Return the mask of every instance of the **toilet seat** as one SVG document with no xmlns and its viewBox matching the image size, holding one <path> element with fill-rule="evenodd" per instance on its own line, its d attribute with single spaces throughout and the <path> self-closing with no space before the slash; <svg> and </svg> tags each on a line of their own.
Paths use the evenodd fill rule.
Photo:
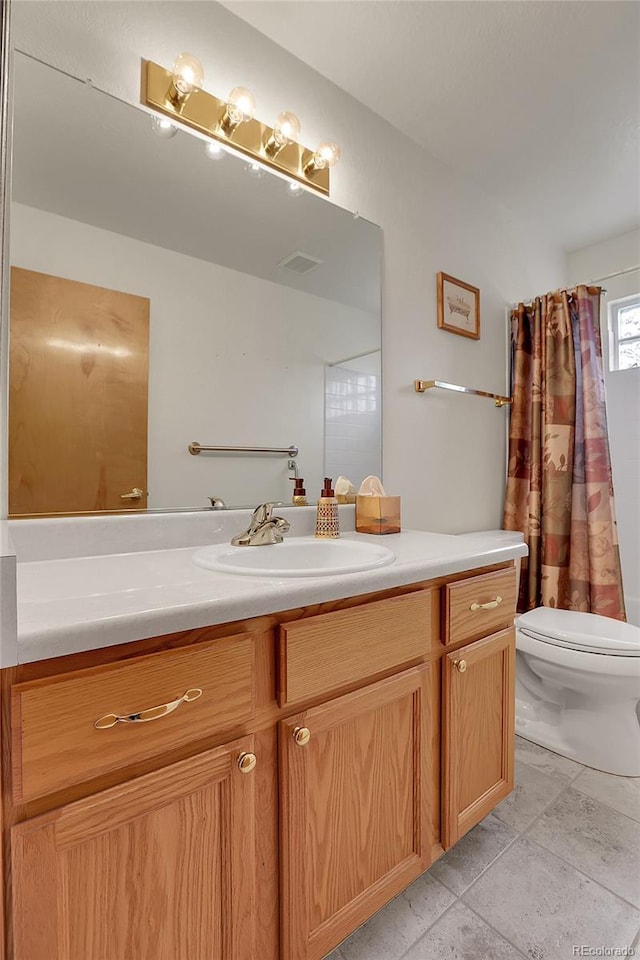
<svg viewBox="0 0 640 960">
<path fill-rule="evenodd" d="M 600 655 L 630 657 L 640 657 L 640 627 L 594 614 L 541 607 L 516 617 L 515 625 L 517 629 L 527 636 L 550 645 Z"/>
</svg>

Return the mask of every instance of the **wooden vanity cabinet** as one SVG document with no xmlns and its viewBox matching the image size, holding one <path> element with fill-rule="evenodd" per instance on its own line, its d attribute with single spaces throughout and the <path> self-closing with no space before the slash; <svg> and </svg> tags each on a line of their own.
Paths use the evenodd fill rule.
<svg viewBox="0 0 640 960">
<path fill-rule="evenodd" d="M 81 654 L 3 671 L 2 785 L 6 960 L 319 960 L 414 879 L 510 791 L 513 781 L 513 703 L 515 570 L 504 563 L 479 573 L 457 575 L 376 594 Z M 197 686 L 203 694 L 151 723 L 120 723 L 108 730 L 94 730 L 95 719 L 110 713 L 127 715 L 178 698 Z"/>
<path fill-rule="evenodd" d="M 429 776 L 431 747 L 428 698 L 430 665 L 415 668 L 279 722 L 281 841 L 282 957 L 286 960 L 320 960 L 387 901 L 403 889 L 429 866 L 431 851 L 430 811 L 432 802 Z"/>
<path fill-rule="evenodd" d="M 442 731 L 443 781 L 442 804 L 442 844 L 446 850 L 489 813 L 513 788 L 514 781 L 515 663 L 514 629 L 510 628 L 445 655 L 443 659 L 443 708 Z"/>
<path fill-rule="evenodd" d="M 246 761 L 253 756 L 253 738 L 248 737 L 110 788 L 11 827 L 11 854 L 13 901 L 13 960 L 178 960 L 249 960 L 255 956 L 256 876 L 255 822 L 256 818 L 255 778 Z"/>
</svg>

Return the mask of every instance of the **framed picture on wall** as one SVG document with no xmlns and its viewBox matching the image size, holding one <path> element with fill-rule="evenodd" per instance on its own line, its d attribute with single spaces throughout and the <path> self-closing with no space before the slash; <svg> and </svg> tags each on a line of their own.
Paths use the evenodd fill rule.
<svg viewBox="0 0 640 960">
<path fill-rule="evenodd" d="M 437 276 L 438 318 L 438 328 L 466 337 L 476 339 L 480 338 L 480 289 L 440 271 Z"/>
</svg>

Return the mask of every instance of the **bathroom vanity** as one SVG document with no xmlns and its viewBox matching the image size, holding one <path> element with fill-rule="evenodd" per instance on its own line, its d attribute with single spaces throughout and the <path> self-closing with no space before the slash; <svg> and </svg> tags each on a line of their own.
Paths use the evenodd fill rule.
<svg viewBox="0 0 640 960">
<path fill-rule="evenodd" d="M 410 532 L 384 538 L 397 560 L 381 570 L 343 576 L 261 581 L 197 570 L 184 549 L 134 554 L 146 590 L 161 586 L 160 557 L 195 568 L 181 616 L 212 624 L 162 633 L 162 599 L 156 597 L 157 610 L 131 612 L 131 596 L 108 618 L 72 624 L 82 585 L 76 582 L 55 618 L 50 607 L 39 660 L 33 645 L 26 661 L 2 670 L 3 838 L 7 956 L 19 960 L 178 960 L 319 960 L 422 872 L 506 796 L 513 787 L 515 561 L 525 547 Z M 73 559 L 25 564 L 23 612 L 28 620 L 29 576 L 40 582 L 40 602 L 47 604 L 47 583 L 74 573 Z M 238 619 L 233 591 L 253 614 L 257 596 L 266 612 Z M 79 558 L 86 571 L 98 559 L 103 580 L 109 566 L 124 557 Z M 195 602 L 196 584 L 210 587 L 210 603 Z M 171 623 L 171 596 L 165 594 L 165 622 Z M 66 645 L 75 652 L 51 656 Z"/>
</svg>

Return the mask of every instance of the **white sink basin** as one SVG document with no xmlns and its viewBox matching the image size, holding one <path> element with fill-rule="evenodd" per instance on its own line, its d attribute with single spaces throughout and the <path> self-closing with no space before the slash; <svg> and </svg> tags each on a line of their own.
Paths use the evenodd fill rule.
<svg viewBox="0 0 640 960">
<path fill-rule="evenodd" d="M 384 566 L 394 561 L 395 555 L 391 550 L 375 543 L 347 540 L 323 540 L 310 537 L 290 538 L 276 545 L 234 547 L 227 544 L 219 544 L 204 548 L 195 553 L 193 559 L 196 564 L 205 568 L 229 574 L 270 577 L 308 577 L 329 576 L 363 571 Z"/>
</svg>

